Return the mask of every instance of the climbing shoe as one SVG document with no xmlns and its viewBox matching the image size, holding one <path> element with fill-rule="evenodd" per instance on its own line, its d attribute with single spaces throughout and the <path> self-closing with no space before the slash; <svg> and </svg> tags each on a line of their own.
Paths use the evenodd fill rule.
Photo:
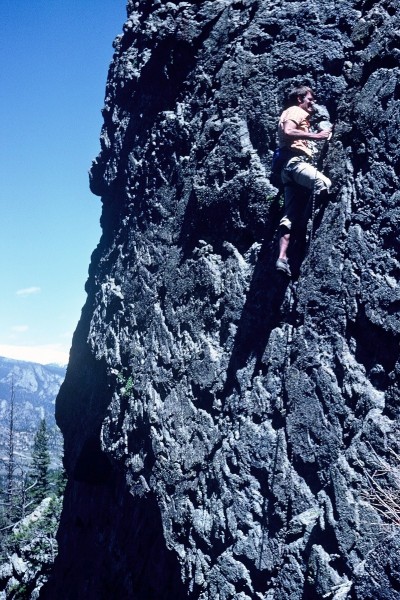
<svg viewBox="0 0 400 600">
<path fill-rule="evenodd" d="M 279 258 L 276 262 L 276 269 L 283 272 L 284 273 L 289 277 L 291 277 L 291 272 L 289 264 L 287 259 L 283 259 Z"/>
</svg>

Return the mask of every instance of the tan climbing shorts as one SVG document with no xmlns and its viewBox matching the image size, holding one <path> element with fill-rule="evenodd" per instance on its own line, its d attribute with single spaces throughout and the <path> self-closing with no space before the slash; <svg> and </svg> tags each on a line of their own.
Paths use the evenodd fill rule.
<svg viewBox="0 0 400 600">
<path fill-rule="evenodd" d="M 281 177 L 284 187 L 285 204 L 284 215 L 279 224 L 290 230 L 297 220 L 301 217 L 305 210 L 307 205 L 309 196 L 308 191 L 313 191 L 317 194 L 325 190 L 329 190 L 331 186 L 331 180 L 313 166 L 302 157 L 297 156 L 290 159 L 282 170 Z"/>
</svg>

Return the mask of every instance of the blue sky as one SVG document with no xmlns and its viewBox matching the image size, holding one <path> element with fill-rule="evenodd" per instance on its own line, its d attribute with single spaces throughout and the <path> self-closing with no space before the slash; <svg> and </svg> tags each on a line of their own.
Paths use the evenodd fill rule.
<svg viewBox="0 0 400 600">
<path fill-rule="evenodd" d="M 126 16 L 126 0 L 0 0 L 0 109 L 1 113 L 0 160 L 0 268 L 2 285 L 0 320 L 0 356 L 46 363 L 66 363 L 73 333 L 86 297 L 84 290 L 91 253 L 99 242 L 101 201 L 89 191 L 88 174 L 92 159 L 98 154 L 103 104 L 108 67 L 113 55 L 112 41 L 121 32 Z"/>
</svg>

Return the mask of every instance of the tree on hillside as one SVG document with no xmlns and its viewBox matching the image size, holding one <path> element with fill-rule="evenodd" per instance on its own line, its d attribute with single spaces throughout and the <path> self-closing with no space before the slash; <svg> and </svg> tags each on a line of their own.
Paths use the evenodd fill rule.
<svg viewBox="0 0 400 600">
<path fill-rule="evenodd" d="M 15 438 L 16 434 L 15 427 L 15 396 L 14 381 L 12 377 L 11 386 L 9 416 L 6 432 L 5 454 L 1 461 L 4 465 L 1 471 L 0 500 L 0 546 L 1 544 L 1 539 L 14 525 L 18 521 L 25 516 L 27 507 L 28 485 L 28 476 L 26 467 L 17 460 L 15 454 Z"/>
<path fill-rule="evenodd" d="M 49 493 L 50 481 L 50 474 L 49 470 L 50 462 L 50 457 L 48 443 L 48 436 L 46 420 L 42 419 L 35 435 L 33 449 L 32 453 L 31 480 L 33 484 L 30 493 L 31 498 L 35 504 L 39 504 Z"/>
<path fill-rule="evenodd" d="M 6 513 L 9 518 L 11 518 L 14 511 L 15 502 L 14 481 L 15 464 L 14 451 L 14 417 L 15 401 L 14 382 L 12 378 L 11 388 L 10 407 L 10 412 L 8 436 L 7 462 L 6 481 Z"/>
<path fill-rule="evenodd" d="M 1 505 L 2 509 L 1 522 L 1 527 L 6 528 L 18 518 L 19 490 L 19 483 L 16 471 L 20 467 L 16 464 L 14 447 L 15 433 L 15 398 L 14 381 L 12 377 L 11 386 L 9 415 L 8 424 L 6 432 L 7 437 L 6 446 L 6 453 L 3 460 L 5 473 L 4 478 L 4 484 L 1 491 Z"/>
</svg>

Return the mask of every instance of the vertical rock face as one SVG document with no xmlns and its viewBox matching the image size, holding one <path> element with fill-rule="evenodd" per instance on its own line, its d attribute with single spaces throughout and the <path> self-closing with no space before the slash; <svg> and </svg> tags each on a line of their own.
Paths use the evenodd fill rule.
<svg viewBox="0 0 400 600">
<path fill-rule="evenodd" d="M 377 484 L 390 495 L 398 489 L 399 402 L 400 270 L 399 147 L 400 99 L 399 20 L 396 0 L 233 1 L 169 2 L 143 0 L 129 3 L 124 33 L 117 38 L 107 86 L 100 154 L 91 170 L 91 188 L 103 200 L 103 236 L 93 256 L 87 288 L 88 298 L 75 335 L 68 372 L 57 401 L 57 419 L 65 437 L 65 462 L 70 476 L 59 535 L 60 552 L 54 574 L 42 597 L 230 600 L 399 599 L 400 589 L 399 538 L 389 523 L 400 519 L 398 504 L 389 520 L 381 513 Z M 280 207 L 269 179 L 269 161 L 275 145 L 276 124 L 286 91 L 299 82 L 311 85 L 335 122 L 334 137 L 324 151 L 324 170 L 333 181 L 333 191 L 315 215 L 310 243 L 291 246 L 295 280 L 289 284 L 274 268 Z"/>
</svg>

